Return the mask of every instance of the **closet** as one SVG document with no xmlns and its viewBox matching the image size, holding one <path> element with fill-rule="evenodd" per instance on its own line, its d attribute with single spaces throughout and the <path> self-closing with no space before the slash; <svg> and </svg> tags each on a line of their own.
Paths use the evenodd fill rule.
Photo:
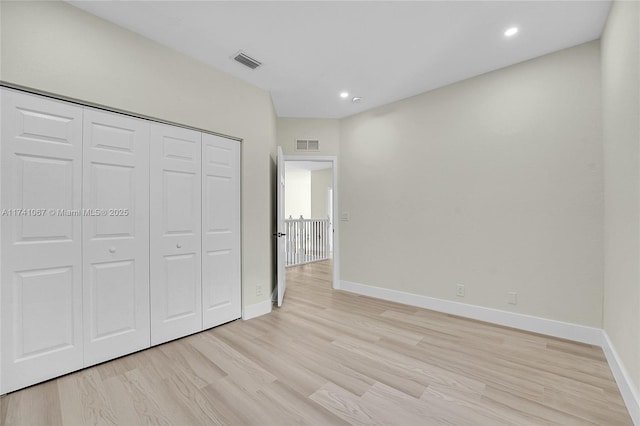
<svg viewBox="0 0 640 426">
<path fill-rule="evenodd" d="M 85 214 L 80 218 L 82 222 L 83 287 L 84 359 L 87 366 L 148 347 L 150 343 L 149 289 L 149 122 L 125 116 L 84 108 L 82 147 L 83 145 L 82 203 Z M 92 215 L 105 210 L 107 215 Z"/>
<path fill-rule="evenodd" d="M 241 316 L 240 239 L 240 142 L 206 133 L 2 88 L 0 92 L 1 111 L 0 150 L 0 340 L 0 394 L 5 393 L 236 319 Z"/>
<path fill-rule="evenodd" d="M 151 217 L 151 277 L 157 291 L 152 293 L 151 314 L 152 322 L 151 339 L 154 345 L 202 330 L 201 265 L 201 208 L 202 204 L 201 189 L 201 133 L 171 126 L 157 125 L 152 131 L 151 165 L 152 165 L 151 208 L 154 213 Z"/>
</svg>

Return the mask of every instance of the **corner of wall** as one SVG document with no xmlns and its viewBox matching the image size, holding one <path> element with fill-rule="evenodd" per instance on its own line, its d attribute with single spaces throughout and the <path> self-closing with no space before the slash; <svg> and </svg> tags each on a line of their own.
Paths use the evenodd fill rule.
<svg viewBox="0 0 640 426">
<path fill-rule="evenodd" d="M 608 362 L 615 380 L 618 386 L 626 406 L 635 425 L 640 425 L 640 393 L 632 378 L 619 355 L 605 330 L 601 331 L 603 335 L 601 346 Z"/>
<path fill-rule="evenodd" d="M 270 299 L 264 301 L 245 306 L 243 307 L 242 312 L 242 320 L 249 320 L 270 313 L 272 310 L 272 302 Z"/>
</svg>

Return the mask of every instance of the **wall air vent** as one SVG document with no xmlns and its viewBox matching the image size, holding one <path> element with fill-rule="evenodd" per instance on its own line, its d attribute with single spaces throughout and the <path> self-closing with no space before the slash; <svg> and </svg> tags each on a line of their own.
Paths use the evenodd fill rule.
<svg viewBox="0 0 640 426">
<path fill-rule="evenodd" d="M 296 151 L 319 151 L 319 140 L 300 139 L 296 139 Z"/>
<path fill-rule="evenodd" d="M 259 61 L 247 55 L 244 52 L 240 51 L 232 58 L 236 61 L 251 69 L 255 69 L 262 65 L 263 64 Z"/>
</svg>

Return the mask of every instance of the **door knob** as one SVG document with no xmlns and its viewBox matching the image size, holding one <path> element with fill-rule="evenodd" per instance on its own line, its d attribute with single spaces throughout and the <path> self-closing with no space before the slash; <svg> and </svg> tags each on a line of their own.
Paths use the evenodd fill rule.
<svg viewBox="0 0 640 426">
<path fill-rule="evenodd" d="M 110 254 L 111 252 L 112 254 L 116 252 L 116 248 L 114 247 L 110 247 L 109 250 Z"/>
<path fill-rule="evenodd" d="M 182 244 L 181 243 L 177 243 L 176 246 L 178 248 L 182 248 Z"/>
</svg>

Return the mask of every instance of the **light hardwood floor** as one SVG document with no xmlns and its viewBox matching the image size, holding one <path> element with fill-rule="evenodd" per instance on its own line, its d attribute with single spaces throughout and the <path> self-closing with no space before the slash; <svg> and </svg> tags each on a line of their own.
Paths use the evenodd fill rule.
<svg viewBox="0 0 640 426">
<path fill-rule="evenodd" d="M 632 425 L 601 348 L 556 339 L 412 307 L 331 290 L 329 261 L 289 268 L 286 305 L 268 315 L 248 321 L 238 321 L 4 396 L 1 401 L 0 422 L 7 425 L 159 424 L 164 425 L 284 425 L 288 424 L 353 425 L 389 424 L 400 425 L 517 425 L 578 424 Z"/>
</svg>

